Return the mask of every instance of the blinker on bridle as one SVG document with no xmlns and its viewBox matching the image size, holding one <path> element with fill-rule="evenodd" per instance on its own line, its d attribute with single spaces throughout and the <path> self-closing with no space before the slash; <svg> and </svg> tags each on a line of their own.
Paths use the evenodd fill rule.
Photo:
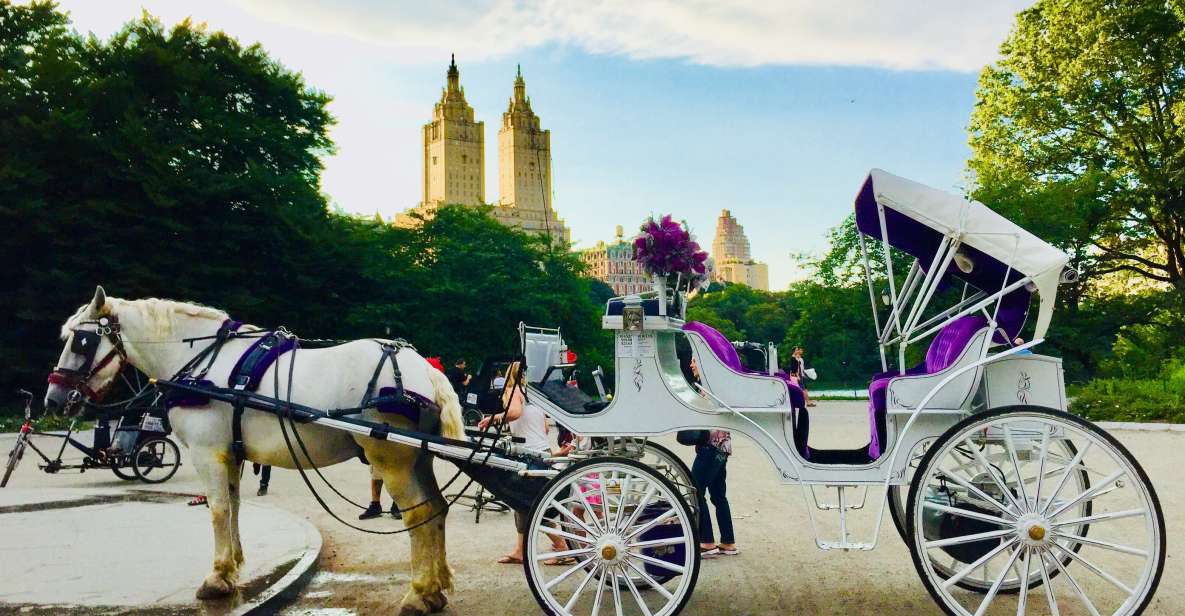
<svg viewBox="0 0 1185 616">
<path fill-rule="evenodd" d="M 94 320 L 82 321 L 78 325 L 95 325 L 95 330 L 73 329 L 70 348 L 71 352 L 84 358 L 82 363 L 76 370 L 59 366 L 54 368 L 47 379 L 50 384 L 55 384 L 72 389 L 67 399 L 67 404 L 75 404 L 84 396 L 92 402 L 101 399 L 103 392 L 94 390 L 89 383 L 92 378 L 118 357 L 123 362 L 119 369 L 126 365 L 127 355 L 120 334 L 120 326 L 115 315 L 107 315 Z M 112 349 L 96 363 L 95 359 L 98 349 L 103 338 L 107 338 L 112 344 Z"/>
</svg>

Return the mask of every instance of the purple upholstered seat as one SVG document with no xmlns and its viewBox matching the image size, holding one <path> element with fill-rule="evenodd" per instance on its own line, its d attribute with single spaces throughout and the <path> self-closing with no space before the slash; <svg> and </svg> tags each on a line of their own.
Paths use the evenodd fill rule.
<svg viewBox="0 0 1185 616">
<path fill-rule="evenodd" d="M 987 319 L 981 315 L 967 315 L 954 320 L 942 328 L 932 342 L 922 363 L 907 370 L 905 374 L 909 376 L 934 374 L 947 368 L 958 360 L 976 333 L 987 326 Z M 869 386 L 870 443 L 868 452 L 871 459 L 878 459 L 882 452 L 881 447 L 886 434 L 886 401 L 889 381 L 900 375 L 894 371 L 876 374 Z"/>
<path fill-rule="evenodd" d="M 737 372 L 742 373 L 746 372 L 741 363 L 738 353 L 729 340 L 717 330 L 704 323 L 692 321 L 684 324 L 683 329 L 687 331 L 692 331 L 701 335 L 718 359 L 727 366 Z"/>
</svg>

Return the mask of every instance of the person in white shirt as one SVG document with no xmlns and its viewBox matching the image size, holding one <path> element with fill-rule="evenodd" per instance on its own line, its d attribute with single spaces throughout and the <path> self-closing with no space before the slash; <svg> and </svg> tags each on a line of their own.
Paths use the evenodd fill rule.
<svg viewBox="0 0 1185 616">
<path fill-rule="evenodd" d="M 508 366 L 505 386 L 502 397 L 502 405 L 505 411 L 484 417 L 478 424 L 478 429 L 485 431 L 489 425 L 499 426 L 507 422 L 512 436 L 524 439 L 521 448 L 541 456 L 564 455 L 566 450 L 553 451 L 548 436 L 547 417 L 541 408 L 528 401 L 523 383 L 524 371 L 522 363 L 517 361 Z M 511 553 L 499 558 L 497 562 L 503 564 L 522 564 L 526 527 L 526 511 L 514 511 L 517 534 L 517 542 Z M 573 559 L 548 559 L 543 564 L 550 565 L 575 564 Z M 553 536 L 553 542 L 559 551 L 567 550 L 563 540 Z"/>
</svg>

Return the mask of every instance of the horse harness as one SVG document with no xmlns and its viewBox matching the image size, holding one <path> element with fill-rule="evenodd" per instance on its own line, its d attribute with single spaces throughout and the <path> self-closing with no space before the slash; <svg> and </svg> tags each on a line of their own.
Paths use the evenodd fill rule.
<svg viewBox="0 0 1185 616">
<path fill-rule="evenodd" d="M 120 326 L 116 315 L 102 315 L 94 320 L 80 321 L 77 325 L 96 325 L 94 331 L 78 328 L 72 329 L 71 352 L 81 356 L 84 360 L 79 367 L 74 369 L 56 366 L 47 378 L 48 383 L 70 388 L 68 403 L 77 403 L 82 396 L 91 401 L 99 401 L 104 393 L 103 389 L 97 390 L 91 387 L 90 380 L 118 357 L 122 363 L 118 369 L 122 370 L 127 364 L 127 353 L 120 334 Z M 96 363 L 95 358 L 101 342 L 105 338 L 112 343 L 112 348 Z"/>
</svg>

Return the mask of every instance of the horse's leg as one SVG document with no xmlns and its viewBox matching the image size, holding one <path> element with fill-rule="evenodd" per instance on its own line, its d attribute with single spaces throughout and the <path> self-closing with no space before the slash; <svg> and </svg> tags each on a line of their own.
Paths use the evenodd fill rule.
<svg viewBox="0 0 1185 616">
<path fill-rule="evenodd" d="M 400 446 L 381 445 L 367 449 L 367 458 L 381 473 L 389 493 L 403 511 L 403 522 L 410 530 L 412 581 L 411 588 L 403 598 L 400 616 L 417 616 L 441 611 L 447 603 L 444 592 L 452 589 L 452 569 L 447 565 L 445 545 L 445 523 L 446 505 L 432 470 L 432 458 L 414 449 Z"/>
<path fill-rule="evenodd" d="M 230 469 L 229 493 L 230 501 L 230 530 L 232 534 L 231 546 L 231 552 L 236 565 L 243 565 L 244 557 L 240 537 L 239 514 L 241 499 L 241 479 L 243 467 L 240 463 L 238 466 Z"/>
<path fill-rule="evenodd" d="M 234 592 L 237 579 L 238 567 L 234 547 L 237 530 L 234 526 L 236 521 L 231 513 L 231 486 L 236 466 L 229 451 L 222 449 L 195 450 L 194 464 L 205 486 L 214 535 L 214 557 L 212 571 L 206 577 L 196 593 L 198 599 L 214 599 L 228 596 Z"/>
</svg>

